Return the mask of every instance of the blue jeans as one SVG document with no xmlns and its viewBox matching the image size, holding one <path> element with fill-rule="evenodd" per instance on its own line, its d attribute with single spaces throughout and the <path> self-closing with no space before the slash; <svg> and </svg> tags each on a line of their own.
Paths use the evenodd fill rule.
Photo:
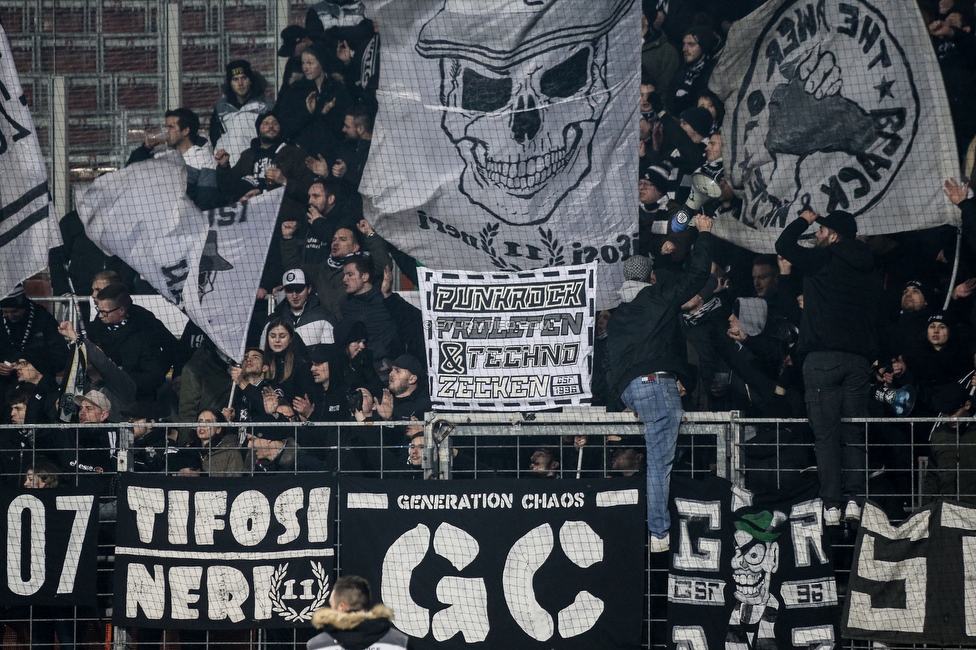
<svg viewBox="0 0 976 650">
<path fill-rule="evenodd" d="M 645 428 L 647 475 L 647 511 L 648 529 L 655 538 L 663 538 L 670 529 L 669 502 L 670 475 L 675 454 L 677 437 L 683 412 L 676 381 L 672 379 L 655 379 L 648 381 L 643 376 L 633 379 L 622 394 L 622 402 L 637 413 Z"/>
</svg>

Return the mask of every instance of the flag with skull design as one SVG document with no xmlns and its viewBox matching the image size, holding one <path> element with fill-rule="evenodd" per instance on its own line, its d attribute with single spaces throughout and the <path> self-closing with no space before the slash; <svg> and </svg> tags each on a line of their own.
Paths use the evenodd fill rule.
<svg viewBox="0 0 976 650">
<path fill-rule="evenodd" d="M 598 307 L 609 306 L 611 293 L 620 285 L 622 263 L 636 248 L 637 119 L 640 61 L 639 3 L 629 0 L 611 0 L 595 3 L 578 0 L 428 0 L 424 2 L 386 2 L 375 10 L 384 43 L 384 71 L 377 94 L 380 107 L 369 158 L 361 186 L 366 217 L 395 244 L 431 268 L 483 271 L 496 270 L 517 271 L 598 261 L 600 265 L 598 286 L 604 293 Z"/>
<path fill-rule="evenodd" d="M 718 219 L 712 232 L 755 251 L 772 252 L 779 233 L 806 207 L 825 214 L 838 208 L 856 215 L 859 234 L 873 235 L 915 230 L 959 222 L 959 211 L 943 196 L 942 182 L 959 174 L 951 118 L 936 56 L 916 3 L 897 0 L 771 0 L 733 27 L 709 85 L 725 102 L 727 113 L 722 127 L 724 167 L 729 184 L 743 202 L 736 219 Z"/>
<path fill-rule="evenodd" d="M 742 650 L 789 648 L 831 648 L 839 646 L 839 611 L 831 548 L 824 534 L 821 503 L 813 489 L 805 488 L 758 497 L 717 477 L 702 481 L 676 478 L 672 480 L 672 545 L 667 583 L 669 648 Z"/>
</svg>

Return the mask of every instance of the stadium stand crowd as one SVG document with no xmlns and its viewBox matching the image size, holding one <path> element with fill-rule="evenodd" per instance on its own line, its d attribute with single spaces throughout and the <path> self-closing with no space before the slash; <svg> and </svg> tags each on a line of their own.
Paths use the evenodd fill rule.
<svg viewBox="0 0 976 650">
<path fill-rule="evenodd" d="M 54 294 L 90 287 L 97 312 L 81 331 L 54 318 L 20 289 L 1 300 L 0 391 L 5 399 L 2 422 L 26 427 L 0 440 L 0 473 L 5 484 L 33 486 L 47 477 L 108 488 L 118 461 L 118 430 L 44 428 L 59 419 L 57 375 L 65 369 L 78 338 L 90 343 L 86 392 L 77 398 L 77 422 L 132 423 L 135 436 L 135 470 L 185 476 L 230 476 L 289 471 L 418 477 L 424 441 L 418 427 L 269 427 L 268 422 L 330 423 L 422 420 L 429 410 L 421 313 L 394 290 L 394 268 L 415 284 L 418 262 L 398 250 L 365 220 L 358 188 L 367 161 L 376 113 L 378 27 L 358 3 L 320 2 L 309 10 L 304 26 L 292 24 L 281 33 L 279 56 L 287 59 L 283 83 L 272 102 L 265 78 L 246 59 L 228 62 L 221 95 L 205 128 L 195 112 L 179 106 L 165 113 L 165 130 L 149 130 L 128 165 L 172 148 L 181 151 L 187 168 L 187 193 L 202 210 L 245 200 L 283 184 L 286 193 L 248 328 L 248 349 L 240 367 L 222 355 L 191 322 L 178 341 L 150 311 L 133 304 L 132 294 L 152 292 L 127 265 L 96 250 L 73 212 L 61 221 L 65 245 L 50 256 Z M 886 416 L 892 410 L 874 394 L 911 387 L 917 416 L 970 417 L 976 346 L 976 205 L 967 183 L 947 178 L 944 191 L 962 213 L 962 246 L 952 226 L 883 236 L 860 236 L 851 215 L 803 213 L 781 236 L 776 255 L 757 255 L 708 235 L 710 220 L 735 218 L 742 205 L 722 174 L 724 106 L 707 85 L 730 25 L 760 4 L 757 0 L 644 0 L 640 101 L 640 175 L 636 185 L 641 253 L 627 261 L 620 306 L 600 313 L 594 352 L 593 405 L 642 411 L 640 392 L 656 378 L 675 399 L 668 411 L 731 411 L 762 418 L 808 418 L 810 423 L 757 429 L 755 442 L 776 437 L 791 444 L 777 461 L 783 469 L 818 465 L 827 524 L 859 518 L 867 474 L 888 482 L 884 493 L 911 495 L 915 456 L 927 454 L 926 499 L 943 495 L 976 499 L 976 457 L 958 443 L 976 441 L 973 425 L 941 424 L 931 434 L 890 424 L 863 428 L 839 423 L 842 417 Z M 667 471 L 690 461 L 675 457 L 676 420 L 664 450 L 631 438 L 612 441 L 605 458 L 576 464 L 587 438 L 539 439 L 537 444 L 472 453 L 461 446 L 455 459 L 456 476 L 556 477 L 579 465 L 586 476 L 646 474 L 667 490 Z M 973 6 L 950 0 L 919 0 L 944 77 L 961 164 L 969 176 L 976 125 L 976 47 Z M 704 207 L 697 227 L 675 232 L 671 218 L 688 195 L 695 172 L 718 179 L 724 193 Z M 814 222 L 821 225 L 814 250 L 798 247 L 796 238 Z M 650 523 L 652 535 L 666 547 L 667 519 Z M 889 508 L 900 518 L 912 504 L 895 497 Z M 761 472 L 751 476 L 753 490 L 773 487 Z M 265 317 L 266 296 L 284 297 L 273 314 Z M 166 423 L 197 421 L 197 429 L 175 429 Z M 767 460 L 747 454 L 746 463 L 759 468 Z M 954 287 L 949 284 L 956 255 L 960 264 Z"/>
</svg>

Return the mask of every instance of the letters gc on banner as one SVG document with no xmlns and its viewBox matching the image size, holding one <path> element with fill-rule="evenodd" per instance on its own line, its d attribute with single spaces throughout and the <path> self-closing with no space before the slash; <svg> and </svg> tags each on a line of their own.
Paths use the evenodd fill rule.
<svg viewBox="0 0 976 650">
<path fill-rule="evenodd" d="M 498 648 L 545 648 L 567 650 L 639 648 L 641 638 L 646 526 L 643 479 L 622 478 L 587 481 L 559 480 L 536 481 L 495 479 L 459 481 L 344 480 L 341 502 L 343 572 L 364 575 L 373 586 L 374 597 L 394 609 L 396 627 L 412 637 L 411 648 L 444 650 L 477 647 Z"/>
</svg>

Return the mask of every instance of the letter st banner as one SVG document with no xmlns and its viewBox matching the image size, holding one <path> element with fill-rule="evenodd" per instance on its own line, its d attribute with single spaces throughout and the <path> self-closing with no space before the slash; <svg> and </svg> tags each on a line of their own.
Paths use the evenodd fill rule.
<svg viewBox="0 0 976 650">
<path fill-rule="evenodd" d="M 892 525 L 883 510 L 873 503 L 866 503 L 856 545 L 843 620 L 844 637 L 875 640 L 875 647 L 885 644 L 932 644 L 928 647 L 976 646 L 976 509 L 973 505 L 950 501 L 936 501 L 896 526 Z"/>
<path fill-rule="evenodd" d="M 413 638 L 410 646 L 419 650 L 482 647 L 490 648 L 608 650 L 641 647 L 646 527 L 643 479 L 620 478 L 589 481 L 555 480 L 404 481 L 344 480 L 342 503 L 342 574 L 357 574 L 369 579 L 375 597 L 394 610 L 396 627 Z"/>
<path fill-rule="evenodd" d="M 28 491 L 0 491 L 5 552 L 0 557 L 4 571 L 0 586 L 0 606 L 35 605 L 93 606 L 96 598 L 97 518 L 96 495 L 72 490 L 41 489 Z"/>
<path fill-rule="evenodd" d="M 590 399 L 596 297 L 596 264 L 518 273 L 477 273 L 421 269 L 420 284 L 428 361 L 431 401 L 436 410 L 525 411 L 580 404 Z"/>
<path fill-rule="evenodd" d="M 742 488 L 735 488 L 726 480 L 715 478 L 700 481 L 672 479 L 671 548 L 668 582 L 668 647 L 689 650 L 732 650 L 839 647 L 837 590 L 831 558 L 832 551 L 824 535 L 822 504 L 814 488 L 767 495 L 761 500 Z"/>
<path fill-rule="evenodd" d="M 309 627 L 313 612 L 328 603 L 334 565 L 334 486 L 318 477 L 263 477 L 255 479 L 177 479 L 123 474 L 118 510 L 113 623 L 121 626 L 190 629 L 223 629 L 269 627 Z"/>
</svg>

